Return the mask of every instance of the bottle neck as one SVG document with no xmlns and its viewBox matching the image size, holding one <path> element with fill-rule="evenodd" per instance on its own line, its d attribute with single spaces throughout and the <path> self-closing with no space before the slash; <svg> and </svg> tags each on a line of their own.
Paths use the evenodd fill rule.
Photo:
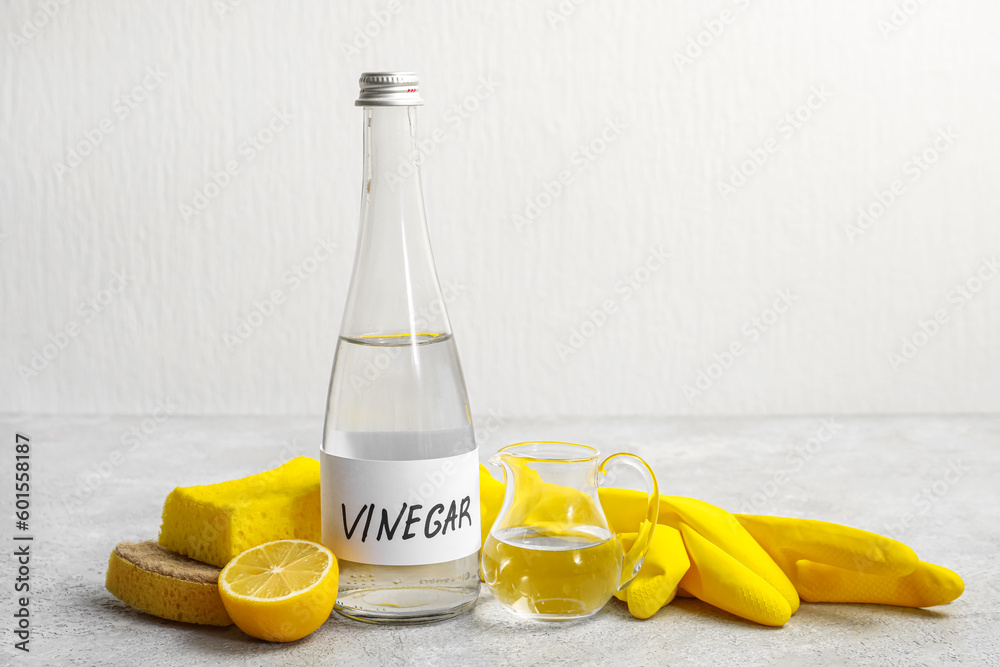
<svg viewBox="0 0 1000 667">
<path fill-rule="evenodd" d="M 396 193 L 400 200 L 421 198 L 419 166 L 419 154 L 416 143 L 416 120 L 417 107 L 364 107 L 364 172 L 367 190 L 368 184 L 383 191 L 380 195 L 387 199 L 390 193 Z"/>
<path fill-rule="evenodd" d="M 361 221 L 350 289 L 340 336 L 352 338 L 430 334 L 434 336 L 450 333 L 450 326 L 437 277 L 426 223 L 420 177 L 419 154 L 416 142 L 416 107 L 364 107 L 364 155 Z"/>
</svg>

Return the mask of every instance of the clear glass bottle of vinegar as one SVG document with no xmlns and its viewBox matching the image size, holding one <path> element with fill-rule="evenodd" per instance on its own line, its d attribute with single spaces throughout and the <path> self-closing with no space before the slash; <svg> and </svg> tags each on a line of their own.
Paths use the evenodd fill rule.
<svg viewBox="0 0 1000 667">
<path fill-rule="evenodd" d="M 415 131 L 416 107 L 422 105 L 415 74 L 394 72 L 363 74 L 358 105 L 364 107 L 364 164 L 360 228 L 352 277 L 332 372 L 321 456 L 323 541 L 340 560 L 340 587 L 336 609 L 347 617 L 368 622 L 390 624 L 424 623 L 449 618 L 471 608 L 479 593 L 478 561 L 480 544 L 477 453 L 462 370 L 437 277 L 425 221 Z"/>
</svg>

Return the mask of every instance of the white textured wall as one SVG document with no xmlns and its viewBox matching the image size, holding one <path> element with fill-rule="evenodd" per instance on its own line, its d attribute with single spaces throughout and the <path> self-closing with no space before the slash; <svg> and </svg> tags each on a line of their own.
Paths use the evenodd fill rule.
<svg viewBox="0 0 1000 667">
<path fill-rule="evenodd" d="M 0 55 L 0 410 L 145 413 L 159 404 L 191 413 L 321 413 L 347 284 L 359 211 L 361 112 L 353 106 L 361 70 L 412 69 L 423 77 L 422 135 L 444 137 L 424 162 L 425 195 L 440 276 L 457 291 L 450 307 L 475 411 L 506 414 L 797 413 L 996 410 L 1000 405 L 1000 282 L 986 263 L 1000 254 L 1000 53 L 996 39 L 1000 5 L 984 0 L 957 3 L 890 0 L 749 2 L 419 3 L 73 1 L 6 1 L 0 10 L 4 42 Z M 225 338 L 277 289 L 281 301 L 245 341 L 232 347 Z M 915 354 L 894 368 L 889 357 L 935 313 L 943 320 Z M 846 228 L 898 180 L 886 214 L 856 235 Z M 764 165 L 727 195 L 718 186 L 754 152 Z M 387 23 L 355 53 L 344 52 L 374 11 Z M 66 153 L 97 134 L 103 138 L 78 165 Z M 712 359 L 736 342 L 743 350 L 722 373 Z M 716 376 L 699 395 L 682 390 L 704 371 Z M 781 290 L 792 294 L 786 313 L 766 312 Z M 197 214 L 184 211 L 206 187 L 213 198 Z M 608 301 L 610 313 L 598 328 L 583 323 Z M 935 161 L 924 171 L 908 160 L 926 150 Z M 234 173 L 217 192 L 210 183 L 228 164 Z M 755 316 L 772 322 L 753 338 Z M 244 141 L 272 139 L 258 151 Z M 969 299 L 955 290 L 970 280 Z"/>
</svg>

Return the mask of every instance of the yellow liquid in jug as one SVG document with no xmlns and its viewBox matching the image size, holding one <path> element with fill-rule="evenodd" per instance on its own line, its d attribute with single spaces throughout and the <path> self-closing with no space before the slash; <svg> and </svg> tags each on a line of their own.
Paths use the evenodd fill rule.
<svg viewBox="0 0 1000 667">
<path fill-rule="evenodd" d="M 516 614 L 538 620 L 564 621 L 586 617 L 600 610 L 617 589 L 623 555 L 619 542 L 608 529 L 589 526 L 569 529 L 528 528 L 524 527 L 503 529 L 489 535 L 483 548 L 482 557 L 483 578 L 496 598 Z"/>
</svg>

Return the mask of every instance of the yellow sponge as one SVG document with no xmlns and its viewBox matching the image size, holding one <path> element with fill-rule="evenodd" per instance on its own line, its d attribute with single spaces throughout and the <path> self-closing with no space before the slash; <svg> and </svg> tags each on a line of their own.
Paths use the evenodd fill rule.
<svg viewBox="0 0 1000 667">
<path fill-rule="evenodd" d="M 159 541 L 165 547 L 204 562 L 223 567 L 235 556 L 258 545 L 281 539 L 299 539 L 321 542 L 320 501 L 320 467 L 317 459 L 298 457 L 277 468 L 237 480 L 204 486 L 178 487 L 168 495 L 164 506 Z"/>
<path fill-rule="evenodd" d="M 200 624 L 226 626 L 233 623 L 223 605 L 218 588 L 219 568 L 190 559 L 170 551 L 154 541 L 139 543 L 122 542 L 111 552 L 106 579 L 106 588 L 119 599 L 134 608 L 165 619 Z"/>
</svg>

